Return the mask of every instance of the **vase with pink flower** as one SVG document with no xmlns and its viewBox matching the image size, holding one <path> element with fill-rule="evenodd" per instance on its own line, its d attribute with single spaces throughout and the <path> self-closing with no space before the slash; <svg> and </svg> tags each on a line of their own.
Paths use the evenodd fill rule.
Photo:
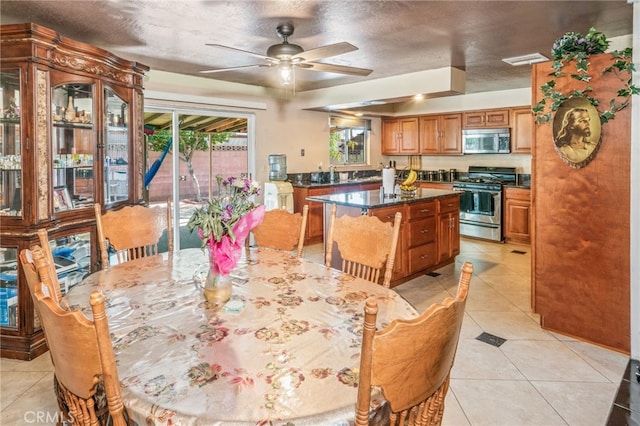
<svg viewBox="0 0 640 426">
<path fill-rule="evenodd" d="M 209 304 L 222 305 L 230 299 L 232 291 L 231 282 L 229 275 L 236 266 L 243 253 L 246 239 L 252 229 L 262 222 L 265 210 L 265 205 L 256 205 L 253 199 L 259 192 L 259 188 L 249 180 L 232 177 L 226 179 L 219 174 L 216 178 L 218 185 L 219 195 L 207 201 L 202 207 L 195 210 L 187 225 L 190 231 L 196 229 L 201 240 L 203 249 L 207 249 L 209 262 L 206 277 L 202 280 L 204 296 Z"/>
</svg>

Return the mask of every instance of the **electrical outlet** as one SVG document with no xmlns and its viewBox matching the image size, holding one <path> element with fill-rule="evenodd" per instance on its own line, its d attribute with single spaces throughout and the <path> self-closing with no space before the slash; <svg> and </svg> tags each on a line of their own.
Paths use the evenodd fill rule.
<svg viewBox="0 0 640 426">
<path fill-rule="evenodd" d="M 303 158 L 305 155 L 305 150 L 303 147 L 300 151 L 300 154 Z"/>
</svg>

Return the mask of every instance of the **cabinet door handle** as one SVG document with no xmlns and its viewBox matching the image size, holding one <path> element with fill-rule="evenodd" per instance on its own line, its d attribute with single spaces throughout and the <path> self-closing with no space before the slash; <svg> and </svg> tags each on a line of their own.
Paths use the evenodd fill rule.
<svg viewBox="0 0 640 426">
<path fill-rule="evenodd" d="M 428 209 L 421 209 L 420 212 L 423 213 L 427 213 L 431 211 Z"/>
<path fill-rule="evenodd" d="M 428 255 L 424 254 L 426 255 L 421 255 L 420 257 L 421 259 L 425 259 L 429 257 L 429 255 Z"/>
<path fill-rule="evenodd" d="M 420 231 L 422 232 L 420 233 L 425 234 L 429 232 L 429 230 L 425 229 L 424 229 Z"/>
</svg>

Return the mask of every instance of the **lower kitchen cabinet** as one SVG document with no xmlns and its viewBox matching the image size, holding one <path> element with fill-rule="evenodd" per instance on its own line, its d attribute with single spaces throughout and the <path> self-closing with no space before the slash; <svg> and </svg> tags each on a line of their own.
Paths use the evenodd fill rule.
<svg viewBox="0 0 640 426">
<path fill-rule="evenodd" d="M 294 212 L 301 212 L 304 205 L 308 205 L 308 214 L 305 235 L 305 244 L 311 244 L 323 241 L 323 232 L 324 228 L 323 217 L 323 203 L 305 200 L 309 196 L 327 195 L 334 192 L 334 187 L 330 186 L 325 186 L 316 188 L 294 187 Z"/>
<path fill-rule="evenodd" d="M 375 216 L 383 222 L 393 224 L 396 212 L 400 212 L 403 216 L 400 226 L 400 231 L 397 245 L 396 256 L 395 256 L 392 280 L 393 281 L 406 275 L 406 267 L 405 250 L 402 248 L 405 247 L 405 231 L 406 227 L 405 222 L 405 209 L 402 207 L 390 207 L 388 208 L 373 209 L 369 211 L 369 216 Z"/>
<path fill-rule="evenodd" d="M 460 201 L 459 195 L 450 197 L 444 198 L 438 200 L 438 262 L 444 262 L 456 256 L 460 253 L 459 213 Z"/>
<path fill-rule="evenodd" d="M 346 184 L 326 185 L 315 187 L 294 187 L 294 212 L 302 212 L 302 209 L 305 204 L 309 206 L 305 238 L 305 244 L 309 244 L 318 243 L 323 241 L 324 224 L 323 217 L 323 203 L 308 201 L 306 197 L 324 195 L 340 192 L 364 191 L 378 189 L 381 183 L 363 183 L 355 182 Z"/>
<path fill-rule="evenodd" d="M 430 267 L 438 263 L 437 250 L 437 226 L 436 221 L 437 205 L 437 201 L 434 200 L 426 203 L 412 205 L 408 205 L 408 209 L 407 225 L 408 229 L 407 236 L 407 247 L 409 264 L 408 269 L 411 271 L 419 271 Z"/>
<path fill-rule="evenodd" d="M 530 244 L 531 238 L 531 210 L 530 189 L 506 187 L 504 191 L 504 222 L 505 226 L 504 231 L 504 235 L 507 242 Z"/>
<path fill-rule="evenodd" d="M 456 255 L 460 254 L 460 240 L 458 223 L 459 217 L 459 195 L 454 196 L 386 207 L 370 209 L 368 214 L 377 217 L 386 222 L 392 222 L 396 212 L 400 211 L 403 215 L 401 225 L 395 264 L 391 283 L 392 287 L 442 267 L 454 261 Z"/>
</svg>

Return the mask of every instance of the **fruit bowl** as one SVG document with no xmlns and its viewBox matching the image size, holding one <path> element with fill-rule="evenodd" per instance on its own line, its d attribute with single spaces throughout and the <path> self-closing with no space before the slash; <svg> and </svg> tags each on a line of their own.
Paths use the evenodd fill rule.
<svg viewBox="0 0 640 426">
<path fill-rule="evenodd" d="M 415 197 L 418 187 L 415 185 L 407 185 L 401 184 L 400 187 L 400 196 L 403 198 L 411 198 Z"/>
</svg>

